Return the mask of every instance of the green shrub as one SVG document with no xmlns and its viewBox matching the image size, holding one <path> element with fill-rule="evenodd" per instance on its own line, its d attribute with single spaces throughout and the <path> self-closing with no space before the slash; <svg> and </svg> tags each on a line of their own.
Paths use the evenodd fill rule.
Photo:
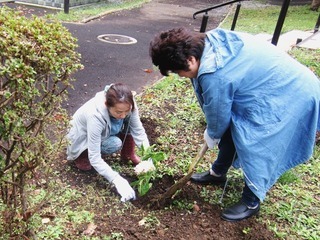
<svg viewBox="0 0 320 240">
<path fill-rule="evenodd" d="M 28 19 L 8 8 L 2 6 L 0 13 L 0 117 L 0 202 L 6 206 L 6 210 L 1 210 L 0 228 L 2 233 L 20 235 L 29 231 L 28 222 L 38 207 L 28 205 L 30 197 L 25 190 L 29 180 L 33 177 L 37 167 L 42 166 L 41 171 L 45 171 L 45 167 L 54 159 L 63 145 L 63 133 L 67 126 L 68 121 L 66 112 L 61 109 L 61 102 L 66 99 L 67 89 L 72 86 L 70 75 L 81 67 L 79 54 L 75 50 L 77 46 L 76 39 L 59 23 L 53 22 L 49 23 L 43 19 L 35 17 Z"/>
</svg>

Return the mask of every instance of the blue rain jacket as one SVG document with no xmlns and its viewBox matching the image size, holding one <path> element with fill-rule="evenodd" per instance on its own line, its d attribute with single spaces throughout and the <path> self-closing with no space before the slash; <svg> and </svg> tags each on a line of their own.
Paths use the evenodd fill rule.
<svg viewBox="0 0 320 240">
<path fill-rule="evenodd" d="M 216 29 L 208 32 L 205 41 L 205 47 L 200 62 L 197 78 L 191 79 L 195 91 L 206 118 L 208 134 L 211 138 L 220 139 L 228 127 L 230 127 L 238 156 L 233 165 L 234 167 L 243 169 L 245 181 L 256 196 L 263 202 L 267 192 L 282 174 L 289 169 L 309 159 L 313 153 L 316 131 L 320 129 L 319 105 L 320 99 L 320 81 L 309 69 L 270 43 L 259 40 L 250 35 L 220 29 Z"/>
</svg>

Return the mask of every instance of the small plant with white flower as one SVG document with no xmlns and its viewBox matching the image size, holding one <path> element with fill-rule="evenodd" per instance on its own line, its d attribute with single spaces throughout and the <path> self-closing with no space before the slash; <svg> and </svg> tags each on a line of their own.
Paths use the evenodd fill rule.
<svg viewBox="0 0 320 240">
<path fill-rule="evenodd" d="M 151 181 L 155 179 L 157 170 L 157 167 L 158 163 L 166 158 L 166 155 L 162 152 L 155 152 L 154 150 L 154 146 L 151 146 L 147 149 L 141 148 L 140 153 L 142 155 L 141 160 L 142 160 L 134 169 L 135 173 L 137 174 L 138 180 L 135 181 L 131 183 L 131 187 L 136 187 L 140 196 L 144 195 L 150 190 L 152 186 L 152 182 Z"/>
</svg>

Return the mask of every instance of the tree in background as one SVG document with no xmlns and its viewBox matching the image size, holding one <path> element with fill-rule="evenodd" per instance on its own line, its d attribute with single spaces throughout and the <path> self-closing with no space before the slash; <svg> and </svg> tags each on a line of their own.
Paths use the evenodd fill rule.
<svg viewBox="0 0 320 240">
<path fill-rule="evenodd" d="M 311 10 L 315 11 L 319 11 L 318 10 L 320 6 L 320 0 L 312 0 L 311 9 Z"/>
</svg>

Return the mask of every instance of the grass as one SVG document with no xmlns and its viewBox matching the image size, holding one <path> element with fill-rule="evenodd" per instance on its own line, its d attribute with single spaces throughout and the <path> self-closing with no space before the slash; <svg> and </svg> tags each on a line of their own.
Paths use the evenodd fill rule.
<svg viewBox="0 0 320 240">
<path fill-rule="evenodd" d="M 307 66 L 314 72 L 318 75 L 316 76 L 320 76 L 320 49 L 314 50 L 299 48 L 295 48 L 290 51 L 290 54 L 296 58 L 299 61 L 303 63 Z"/>
<path fill-rule="evenodd" d="M 249 32 L 254 34 L 263 33 L 273 34 L 274 30 L 276 26 L 281 8 L 281 6 L 268 6 L 259 4 L 259 2 L 255 1 L 250 1 L 254 3 L 249 5 L 245 2 L 243 2 L 238 18 L 235 30 L 240 31 Z M 283 25 L 282 34 L 291 30 L 300 30 L 305 31 L 314 29 L 319 13 L 315 11 L 310 11 L 310 5 L 303 6 L 289 6 L 286 17 Z M 232 13 L 224 20 L 220 26 L 223 28 L 230 29 L 234 14 L 233 10 Z"/>
<path fill-rule="evenodd" d="M 142 4 L 147 2 L 151 0 L 120 0 L 116 1 L 103 1 L 99 3 L 95 4 L 86 5 L 79 7 L 70 8 L 68 15 L 62 11 L 55 14 L 49 14 L 48 17 L 50 19 L 54 19 L 65 22 L 85 22 L 91 19 L 96 18 L 103 15 L 117 11 L 125 9 L 130 9 L 141 6 Z"/>
</svg>

